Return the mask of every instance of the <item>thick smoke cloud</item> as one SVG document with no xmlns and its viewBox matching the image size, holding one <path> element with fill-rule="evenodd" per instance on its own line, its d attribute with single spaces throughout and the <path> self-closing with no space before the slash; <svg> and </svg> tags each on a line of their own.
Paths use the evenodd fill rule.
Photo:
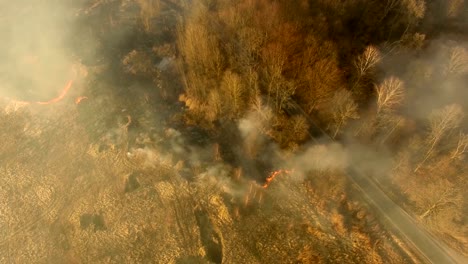
<svg viewBox="0 0 468 264">
<path fill-rule="evenodd" d="M 72 16 L 69 9 L 65 9 L 63 1 L 1 1 L 0 6 L 0 35 L 2 39 L 0 46 L 0 95 L 20 100 L 33 101 L 47 100 L 57 96 L 68 80 L 73 77 L 71 56 L 65 45 L 66 39 L 70 33 L 70 21 Z"/>
</svg>

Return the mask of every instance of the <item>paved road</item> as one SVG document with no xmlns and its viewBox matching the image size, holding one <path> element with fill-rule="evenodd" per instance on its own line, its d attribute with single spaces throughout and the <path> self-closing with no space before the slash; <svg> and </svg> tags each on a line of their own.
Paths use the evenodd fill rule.
<svg viewBox="0 0 468 264">
<path fill-rule="evenodd" d="M 385 219 L 387 226 L 412 245 L 428 263 L 437 264 L 446 264 L 457 263 L 461 264 L 468 263 L 468 259 L 449 248 L 445 245 L 434 240 L 430 234 L 415 222 L 413 218 L 409 215 L 399 206 L 390 199 L 380 187 L 368 176 L 357 168 L 350 167 L 348 170 L 349 177 L 362 193 L 365 199 L 375 208 L 381 219 Z M 322 143 L 330 143 L 335 142 L 315 121 L 311 119 L 297 103 L 293 102 L 297 113 L 301 114 L 308 120 L 311 127 L 314 131 L 318 131 L 323 137 L 321 140 Z M 310 132 L 309 136 L 316 141 Z"/>
<path fill-rule="evenodd" d="M 386 223 L 393 231 L 398 232 L 400 236 L 410 242 L 415 249 L 417 249 L 427 262 L 435 264 L 456 263 L 468 263 L 463 260 L 461 256 L 452 256 L 441 247 L 444 247 L 436 241 L 424 230 L 417 225 L 409 215 L 389 198 L 368 176 L 356 169 L 350 168 L 348 171 L 348 175 L 353 182 L 362 192 L 367 201 L 376 209 L 378 214 L 384 219 Z"/>
</svg>

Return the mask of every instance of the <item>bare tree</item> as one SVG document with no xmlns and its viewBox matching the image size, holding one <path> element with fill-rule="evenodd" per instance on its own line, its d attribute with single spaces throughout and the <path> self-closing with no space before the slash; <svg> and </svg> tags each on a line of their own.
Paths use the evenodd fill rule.
<svg viewBox="0 0 468 264">
<path fill-rule="evenodd" d="M 206 112 L 206 114 L 207 120 L 211 121 L 211 122 L 216 120 L 222 113 L 223 105 L 223 101 L 220 95 L 218 90 L 211 90 L 208 99 L 208 108 Z"/>
<path fill-rule="evenodd" d="M 266 133 L 269 128 L 271 121 L 273 117 L 273 113 L 269 107 L 263 103 L 261 97 L 257 95 L 253 101 L 252 106 L 252 110 L 255 116 L 256 121 L 258 121 L 257 125 L 258 124 L 262 124 L 261 131 L 262 133 Z"/>
<path fill-rule="evenodd" d="M 399 6 L 401 0 L 386 0 L 382 15 L 380 19 L 380 21 L 381 21 L 386 18 L 389 13 L 394 10 Z"/>
<path fill-rule="evenodd" d="M 468 152 L 468 134 L 467 134 L 460 132 L 458 140 L 456 146 L 452 152 L 450 157 L 452 158 L 450 159 L 458 159 L 462 157 L 463 157 L 464 154 Z"/>
<path fill-rule="evenodd" d="M 463 112 L 461 106 L 456 104 L 452 104 L 444 107 L 444 108 L 436 110 L 431 114 L 430 119 L 430 130 L 429 135 L 427 139 L 429 147 L 422 161 L 418 164 L 414 170 L 416 173 L 432 155 L 435 147 L 441 140 L 444 136 L 448 134 L 460 125 L 463 117 Z"/>
<path fill-rule="evenodd" d="M 274 105 L 276 112 L 280 111 L 282 107 L 284 102 L 294 93 L 295 89 L 293 85 L 284 78 L 283 73 L 287 58 L 287 55 L 281 44 L 274 43 L 267 46 L 263 51 L 264 58 L 264 62 L 267 66 L 265 70 L 265 74 L 267 86 L 268 95 L 267 102 L 268 105 Z"/>
<path fill-rule="evenodd" d="M 262 31 L 257 28 L 249 27 L 242 27 L 244 28 L 236 29 L 238 41 L 234 41 L 228 45 L 228 49 L 230 53 L 229 59 L 231 60 L 231 66 L 235 69 L 242 69 L 248 66 L 254 66 L 259 63 L 257 58 L 261 55 L 261 49 L 264 44 L 266 39 L 266 35 Z"/>
<path fill-rule="evenodd" d="M 426 187 L 421 188 L 425 188 L 427 193 L 421 197 L 420 205 L 423 211 L 420 215 L 420 219 L 424 219 L 438 211 L 442 210 L 449 206 L 454 206 L 458 205 L 463 201 L 463 197 L 456 185 L 455 185 L 447 180 L 443 179 L 441 180 L 430 184 Z"/>
<path fill-rule="evenodd" d="M 307 90 L 300 95 L 306 102 L 306 112 L 310 114 L 314 110 L 321 107 L 319 106 L 331 98 L 336 90 L 336 87 L 342 86 L 342 79 L 341 72 L 338 66 L 338 62 L 334 59 L 326 58 L 315 61 L 305 71 L 305 78 Z"/>
<path fill-rule="evenodd" d="M 376 47 L 372 46 L 368 46 L 364 51 L 354 62 L 354 64 L 358 72 L 358 76 L 361 77 L 367 74 L 371 70 L 380 62 L 382 58 L 380 53 L 378 49 Z"/>
<path fill-rule="evenodd" d="M 292 140 L 299 141 L 303 140 L 308 136 L 308 132 L 309 126 L 307 120 L 304 116 L 300 115 L 295 115 L 297 116 L 292 117 L 290 124 L 290 135 Z"/>
<path fill-rule="evenodd" d="M 184 21 L 180 25 L 177 32 L 179 49 L 184 61 L 186 70 L 194 72 L 194 77 L 201 79 L 205 78 L 218 80 L 221 79 L 223 72 L 224 58 L 220 50 L 219 39 L 217 35 L 213 33 L 213 25 L 209 22 L 210 14 L 206 7 L 201 4 L 194 4 L 191 10 L 191 15 Z M 199 89 L 202 97 L 197 99 L 203 100 L 207 95 L 206 87 L 204 85 L 195 89 Z"/>
<path fill-rule="evenodd" d="M 456 104 L 452 104 L 433 112 L 430 117 L 430 125 L 431 131 L 429 136 L 430 148 L 431 149 L 438 143 L 443 136 L 460 125 L 463 117 L 463 112 L 461 106 Z"/>
<path fill-rule="evenodd" d="M 337 91 L 333 97 L 330 102 L 330 110 L 333 123 L 334 127 L 333 138 L 335 138 L 341 130 L 342 127 L 347 123 L 349 119 L 356 119 L 359 117 L 357 104 L 354 101 L 350 92 L 346 90 L 342 89 Z"/>
<path fill-rule="evenodd" d="M 464 0 L 448 0 L 447 3 L 447 15 L 449 18 L 453 18 L 458 16 L 463 9 Z"/>
<path fill-rule="evenodd" d="M 245 91 L 244 86 L 239 76 L 231 71 L 227 71 L 224 75 L 221 86 L 221 90 L 222 90 L 225 96 L 224 101 L 224 105 L 227 111 L 228 116 L 237 117 L 239 113 L 243 108 L 243 106 L 246 100 L 244 98 Z"/>
<path fill-rule="evenodd" d="M 260 92 L 258 83 L 259 79 L 258 74 L 253 68 L 249 68 L 246 72 L 245 76 L 246 84 L 246 88 L 248 91 L 250 95 L 249 97 L 252 101 L 256 99 L 256 96 L 258 96 Z"/>
<path fill-rule="evenodd" d="M 354 65 L 357 71 L 357 78 L 354 83 L 351 89 L 353 91 L 355 91 L 358 86 L 360 85 L 362 78 L 369 74 L 381 60 L 382 58 L 380 52 L 376 47 L 372 46 L 368 46 L 361 55 L 356 58 L 354 62 Z"/>
<path fill-rule="evenodd" d="M 399 43 L 401 44 L 400 47 L 402 46 L 410 49 L 417 50 L 421 50 L 424 44 L 426 39 L 426 35 L 421 33 L 415 32 L 417 33 L 407 33 L 403 35 L 400 39 Z"/>
<path fill-rule="evenodd" d="M 425 0 L 401 0 L 400 3 L 401 3 L 401 7 L 406 15 L 409 21 L 411 21 L 415 19 L 421 19 L 424 17 L 426 10 L 426 4 Z"/>
<path fill-rule="evenodd" d="M 386 79 L 380 84 L 375 87 L 377 94 L 377 113 L 384 111 L 391 111 L 397 106 L 401 103 L 404 97 L 404 87 L 403 82 L 399 79 L 395 77 L 391 77 Z"/>
<path fill-rule="evenodd" d="M 296 90 L 295 82 L 283 79 L 283 81 L 280 86 L 276 93 L 276 107 L 277 111 L 283 111 L 283 110 L 287 105 L 291 103 L 291 98 L 294 94 Z"/>
<path fill-rule="evenodd" d="M 380 21 L 382 21 L 392 12 L 397 14 L 395 24 L 398 24 L 398 22 L 403 21 L 407 26 L 407 30 L 404 32 L 406 33 L 411 25 L 414 25 L 416 22 L 424 17 L 426 10 L 426 4 L 425 0 L 386 0 L 380 17 Z"/>
<path fill-rule="evenodd" d="M 267 74 L 268 84 L 267 89 L 268 87 L 268 104 L 274 106 L 274 111 L 278 112 L 282 111 L 287 102 L 295 92 L 296 88 L 293 82 L 286 79 L 281 73 L 282 69 L 277 65 L 272 65 L 269 70 Z"/>
<path fill-rule="evenodd" d="M 218 87 L 219 83 L 222 79 L 224 59 L 219 47 L 219 40 L 217 35 L 212 33 L 213 29 L 209 19 L 210 15 L 207 9 L 203 4 L 197 3 L 191 7 L 191 13 L 179 26 L 177 34 L 179 50 L 183 61 L 181 65 L 183 76 L 182 76 L 186 91 L 184 100 L 194 118 L 202 120 L 212 120 L 216 119 L 219 112 L 211 111 L 210 106 L 212 106 L 219 110 L 216 105 L 219 101 L 220 94 L 210 94 L 210 90 L 214 87 Z"/>
<path fill-rule="evenodd" d="M 468 53 L 465 48 L 460 47 L 456 46 L 458 47 L 453 47 L 449 52 L 449 56 L 447 64 L 445 65 L 444 70 L 445 75 L 456 75 L 467 74 L 468 72 Z"/>
</svg>

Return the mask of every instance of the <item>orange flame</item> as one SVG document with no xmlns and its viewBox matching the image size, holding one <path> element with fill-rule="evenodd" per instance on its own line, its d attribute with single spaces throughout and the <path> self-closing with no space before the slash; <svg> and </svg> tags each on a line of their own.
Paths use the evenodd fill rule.
<svg viewBox="0 0 468 264">
<path fill-rule="evenodd" d="M 275 177 L 279 175 L 284 173 L 285 174 L 289 174 L 293 171 L 291 170 L 280 169 L 280 170 L 275 171 L 273 172 L 267 177 L 265 182 L 262 187 L 266 189 L 268 187 Z"/>
<path fill-rule="evenodd" d="M 35 102 L 27 101 L 16 100 L 11 98 L 7 98 L 8 100 L 16 105 L 24 106 L 27 105 L 32 104 L 47 105 L 59 102 L 60 101 L 64 98 L 72 86 L 74 80 L 72 79 L 71 81 L 70 79 L 64 88 L 58 96 L 48 101 L 39 101 Z M 82 97 L 78 102 L 84 99 L 86 98 L 84 97 Z"/>
<path fill-rule="evenodd" d="M 86 76 L 87 72 L 83 71 L 82 67 L 80 68 L 77 68 L 77 65 L 73 65 L 72 69 L 73 75 L 73 77 L 67 82 L 65 86 L 57 97 L 54 98 L 47 101 L 23 101 L 17 100 L 10 98 L 5 98 L 9 101 L 16 105 L 18 105 L 22 106 L 32 104 L 47 105 L 56 103 L 64 99 L 68 92 L 71 88 L 75 79 L 78 77 L 79 71 L 80 71 L 82 75 Z M 36 63 L 39 60 L 37 56 L 26 56 L 24 59 L 25 63 L 32 64 Z M 75 100 L 77 104 L 82 100 L 87 98 L 82 96 Z M 80 67 L 80 65 L 78 65 L 78 67 Z"/>
<path fill-rule="evenodd" d="M 77 104 L 77 105 L 81 103 L 82 100 L 88 99 L 88 97 L 84 96 L 80 96 L 75 99 L 75 104 Z"/>
<path fill-rule="evenodd" d="M 62 91 L 59 95 L 59 96 L 48 101 L 44 102 L 35 102 L 38 104 L 45 105 L 55 103 L 61 101 L 65 96 L 72 86 L 73 82 L 73 80 L 70 80 Z"/>
</svg>

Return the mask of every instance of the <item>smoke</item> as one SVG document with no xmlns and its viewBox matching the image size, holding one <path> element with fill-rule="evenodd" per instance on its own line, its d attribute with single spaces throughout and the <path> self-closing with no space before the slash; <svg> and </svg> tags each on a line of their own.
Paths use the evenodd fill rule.
<svg viewBox="0 0 468 264">
<path fill-rule="evenodd" d="M 196 176 L 196 182 L 198 186 L 202 189 L 213 189 L 227 194 L 234 198 L 238 198 L 242 197 L 245 193 L 245 188 L 239 188 L 240 186 L 235 184 L 231 177 L 232 170 L 224 164 L 217 164 L 210 166 L 203 172 Z"/>
<path fill-rule="evenodd" d="M 297 179 L 303 180 L 305 176 L 311 172 L 344 170 L 349 164 L 348 154 L 341 144 L 337 143 L 331 143 L 329 144 L 322 144 L 309 146 L 303 151 L 293 156 L 287 160 L 284 166 L 288 169 L 293 170 L 292 175 Z"/>
<path fill-rule="evenodd" d="M 461 42 L 457 42 L 445 39 L 431 40 L 426 49 L 413 56 L 411 56 L 400 63 L 407 65 L 405 73 L 401 76 L 404 80 L 407 91 L 407 99 L 404 107 L 406 115 L 416 118 L 426 118 L 431 111 L 449 104 L 456 103 L 463 106 L 465 109 L 468 107 L 467 102 L 464 98 L 468 98 L 468 91 L 466 88 L 466 81 L 468 70 L 468 47 L 467 43 Z M 389 65 L 390 70 L 383 68 L 384 72 L 390 71 L 399 65 Z"/>
<path fill-rule="evenodd" d="M 138 38 L 129 37 L 135 22 L 119 23 L 126 16 L 116 17 L 106 8 L 111 8 L 130 9 L 131 1 L 97 1 L 87 10 L 79 11 L 90 15 L 85 17 L 94 28 L 84 29 L 74 24 L 76 10 L 66 1 L 22 1 L 3 1 L 0 5 L 0 59 L 0 96 L 29 101 L 45 101 L 57 96 L 69 80 L 74 78 L 73 66 L 77 64 L 78 56 L 89 67 L 95 80 L 89 80 L 88 88 L 100 92 L 83 94 L 88 98 L 78 106 L 79 126 L 85 127 L 90 134 L 99 134 L 98 138 L 90 140 L 83 135 L 84 142 L 74 142 L 68 146 L 102 143 L 124 150 L 124 158 L 128 159 L 135 170 L 153 170 L 163 166 L 172 169 L 186 180 L 183 184 L 195 184 L 203 199 L 215 192 L 227 194 L 226 203 L 250 205 L 255 202 L 263 206 L 271 202 L 268 198 L 274 198 L 283 205 L 300 208 L 308 202 L 305 192 L 298 191 L 305 178 L 315 178 L 314 184 L 327 181 L 323 172 L 345 171 L 350 165 L 378 178 L 389 173 L 393 162 L 393 153 L 388 150 L 354 142 L 344 145 L 339 143 L 309 144 L 298 147 L 295 151 L 283 150 L 275 143 L 271 132 L 274 124 L 272 110 L 260 103 L 232 126 L 234 137 L 227 135 L 206 135 L 198 131 L 188 129 L 186 123 L 169 118 L 175 112 L 182 112 L 176 107 L 163 105 L 156 108 L 159 98 L 154 84 L 140 76 L 124 70 L 123 58 L 133 50 L 138 50 L 151 68 L 157 68 L 161 71 L 169 71 L 176 66 L 171 57 L 145 59 L 154 55 L 153 42 L 161 42 L 159 33 L 150 40 L 141 32 L 134 33 Z M 396 72 L 404 81 L 408 91 L 405 104 L 398 109 L 399 113 L 422 120 L 434 109 L 455 102 L 467 108 L 466 72 L 462 63 L 461 71 L 454 72 L 451 59 L 456 47 L 467 50 L 467 45 L 440 40 L 431 42 L 429 48 L 402 59 L 396 64 L 390 60 L 381 67 L 384 74 Z M 215 158 L 217 140 L 224 136 L 223 152 L 232 152 L 235 157 L 233 162 L 223 156 L 224 161 Z M 163 200 L 174 194 L 164 196 L 164 190 L 184 191 L 178 184 L 165 187 L 166 179 L 162 177 L 157 184 Z M 28 124 L 24 131 L 28 138 L 42 138 L 41 130 Z M 288 171 L 277 176 L 266 189 L 262 188 L 265 181 L 274 171 Z M 71 136 L 64 139 L 57 138 L 45 138 L 52 147 L 56 140 L 75 140 Z M 159 176 L 148 174 L 138 180 L 151 182 Z M 103 74 L 93 66 L 102 63 L 101 59 L 105 60 Z M 82 153 L 75 154 L 70 146 L 70 156 L 82 160 Z M 63 129 L 66 133 L 75 128 L 64 122 Z M 149 201 L 146 196 L 141 202 L 159 206 L 159 202 Z M 13 104 L 6 110 L 15 112 L 21 105 Z M 88 159 L 83 159 L 81 167 L 88 167 Z M 71 102 L 70 113 L 75 114 L 75 105 Z M 110 166 L 119 166 L 121 156 Z M 74 209 L 77 215 L 87 209 Z M 63 165 L 64 174 L 68 172 L 69 167 Z M 331 185 L 336 185 L 335 178 L 330 178 Z M 127 126 L 127 116 L 133 119 Z M 83 178 L 96 176 L 89 173 Z M 206 139 L 201 142 L 197 142 L 200 137 Z M 98 133 L 96 127 L 105 131 Z M 189 205 L 184 210 L 193 210 Z M 41 148 L 46 145 L 38 141 Z M 69 42 L 80 41 L 79 45 Z M 89 112 L 79 112 L 86 108 Z"/>
<path fill-rule="evenodd" d="M 57 96 L 72 76 L 72 67 L 73 61 L 66 47 L 66 40 L 70 27 L 70 11 L 62 1 L 2 1 L 0 8 L 0 35 L 2 39 L 0 46 L 0 95 L 26 101 L 43 101 Z"/>
</svg>

